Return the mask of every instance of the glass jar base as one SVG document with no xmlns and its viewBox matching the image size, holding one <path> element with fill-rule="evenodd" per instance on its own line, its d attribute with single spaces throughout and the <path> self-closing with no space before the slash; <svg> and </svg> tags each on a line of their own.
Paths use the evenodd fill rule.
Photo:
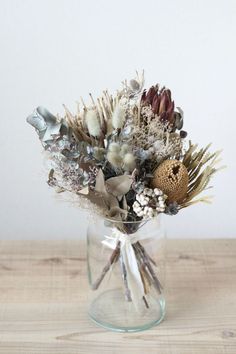
<svg viewBox="0 0 236 354">
<path fill-rule="evenodd" d="M 165 301 L 162 296 L 158 299 L 150 297 L 148 300 L 149 309 L 144 307 L 141 313 L 136 311 L 132 302 L 125 301 L 124 294 L 122 289 L 115 289 L 113 290 L 109 290 L 102 293 L 91 303 L 89 310 L 89 315 L 92 320 L 101 327 L 118 332 L 136 332 L 148 329 L 160 323 L 164 319 L 165 313 Z"/>
</svg>

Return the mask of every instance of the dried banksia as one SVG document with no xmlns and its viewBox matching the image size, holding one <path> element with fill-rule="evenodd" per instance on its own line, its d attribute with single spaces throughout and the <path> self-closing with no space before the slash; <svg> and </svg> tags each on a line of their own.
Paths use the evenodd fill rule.
<svg viewBox="0 0 236 354">
<path fill-rule="evenodd" d="M 161 122 L 167 123 L 175 129 L 182 129 L 183 123 L 183 115 L 181 110 L 178 112 L 175 111 L 175 105 L 172 99 L 170 90 L 164 87 L 160 89 L 158 85 L 151 87 L 148 91 L 144 90 L 141 100 L 141 104 L 144 106 L 151 106 L 152 112 L 159 117 Z"/>
<path fill-rule="evenodd" d="M 154 176 L 151 183 L 153 188 L 158 188 L 162 190 L 168 197 L 168 202 L 179 202 L 183 201 L 186 196 L 188 188 L 189 177 L 188 176 L 188 170 L 181 161 L 175 160 L 166 160 L 160 164 L 158 168 L 154 172 Z"/>
</svg>

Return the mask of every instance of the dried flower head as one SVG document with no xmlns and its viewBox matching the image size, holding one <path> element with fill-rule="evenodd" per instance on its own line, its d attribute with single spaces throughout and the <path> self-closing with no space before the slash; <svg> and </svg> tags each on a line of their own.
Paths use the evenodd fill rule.
<svg viewBox="0 0 236 354">
<path fill-rule="evenodd" d="M 96 111 L 92 109 L 93 110 L 88 110 L 85 115 L 85 119 L 87 126 L 89 134 L 94 137 L 99 137 L 101 133 L 101 128 L 100 124 Z"/>
<path fill-rule="evenodd" d="M 137 216 L 143 218 L 150 218 L 155 216 L 159 213 L 164 212 L 166 207 L 165 202 L 166 197 L 160 189 L 156 188 L 155 189 L 145 188 L 142 192 L 136 195 L 136 200 L 133 204 L 133 209 Z"/>
<path fill-rule="evenodd" d="M 118 145 L 120 144 L 113 142 L 109 145 L 107 156 L 107 160 L 111 163 L 110 164 L 116 168 L 121 169 L 125 171 L 132 172 L 135 168 L 136 163 L 135 162 L 135 157 L 132 152 L 129 152 L 130 148 L 127 144 Z"/>
<path fill-rule="evenodd" d="M 186 196 L 187 192 L 189 179 L 188 172 L 186 168 L 182 162 L 177 160 L 166 160 L 161 163 L 159 167 L 154 171 L 154 176 L 151 184 L 153 188 L 156 187 L 161 189 L 168 197 L 168 202 L 172 202 L 174 201 L 178 202 L 183 201 Z"/>
<path fill-rule="evenodd" d="M 120 102 L 118 102 L 115 107 L 112 116 L 112 124 L 114 129 L 121 129 L 123 127 L 125 119 L 125 113 L 126 115 L 125 108 Z"/>
<path fill-rule="evenodd" d="M 182 116 L 180 112 L 175 112 L 175 106 L 171 96 L 171 91 L 164 87 L 159 89 L 159 85 L 151 87 L 148 91 L 144 90 L 141 100 L 141 104 L 144 106 L 150 106 L 153 113 L 159 117 L 160 121 L 167 123 L 174 129 L 181 129 L 183 125 L 183 120 Z"/>
</svg>

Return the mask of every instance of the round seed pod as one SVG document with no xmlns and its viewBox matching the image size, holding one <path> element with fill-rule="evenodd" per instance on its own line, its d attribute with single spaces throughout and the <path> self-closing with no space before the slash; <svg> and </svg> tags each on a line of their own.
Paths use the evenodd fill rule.
<svg viewBox="0 0 236 354">
<path fill-rule="evenodd" d="M 166 160 L 162 162 L 154 172 L 154 176 L 151 183 L 152 188 L 158 188 L 162 190 L 168 197 L 168 202 L 181 202 L 186 197 L 187 193 L 189 180 L 188 173 L 187 169 L 181 161 L 175 160 Z"/>
</svg>

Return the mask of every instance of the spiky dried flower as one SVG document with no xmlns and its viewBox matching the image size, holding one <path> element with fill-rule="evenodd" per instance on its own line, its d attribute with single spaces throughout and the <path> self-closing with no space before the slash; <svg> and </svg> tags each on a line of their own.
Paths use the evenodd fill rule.
<svg viewBox="0 0 236 354">
<path fill-rule="evenodd" d="M 189 147 L 184 156 L 182 161 L 188 171 L 189 179 L 187 194 L 185 198 L 180 205 L 180 208 L 183 208 L 199 202 L 210 203 L 211 196 L 204 196 L 198 199 L 195 199 L 199 194 L 206 190 L 210 188 L 209 183 L 211 179 L 216 172 L 225 168 L 225 166 L 215 168 L 221 160 L 219 157 L 222 151 L 217 151 L 211 154 L 208 150 L 211 144 L 207 145 L 206 147 L 201 149 L 197 151 L 197 145 L 193 145 L 190 140 Z"/>
<path fill-rule="evenodd" d="M 154 176 L 152 180 L 152 187 L 154 188 L 156 187 L 161 189 L 168 197 L 168 202 L 178 202 L 183 201 L 186 196 L 187 192 L 189 179 L 188 175 L 188 171 L 184 164 L 180 161 L 172 159 L 168 159 L 161 163 L 158 167 L 154 172 Z"/>
<path fill-rule="evenodd" d="M 148 91 L 144 90 L 141 99 L 141 106 L 150 106 L 153 113 L 159 117 L 160 121 L 166 123 L 174 129 L 181 129 L 183 125 L 183 121 L 181 113 L 175 111 L 175 105 L 172 99 L 170 90 L 165 88 L 166 87 L 161 88 L 157 85 L 151 87 Z"/>
</svg>

